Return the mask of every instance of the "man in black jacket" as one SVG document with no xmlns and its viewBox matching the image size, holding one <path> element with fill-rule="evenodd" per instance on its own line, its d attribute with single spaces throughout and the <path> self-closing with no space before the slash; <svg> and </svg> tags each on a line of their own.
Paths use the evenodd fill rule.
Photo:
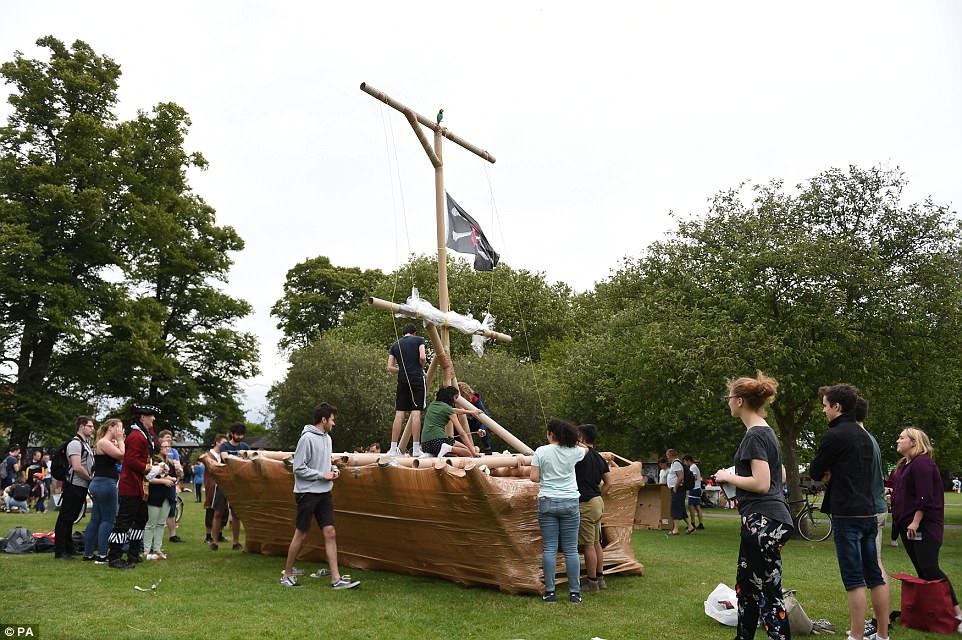
<svg viewBox="0 0 962 640">
<path fill-rule="evenodd" d="M 833 516 L 833 534 L 842 581 L 847 593 L 851 624 L 850 639 L 863 640 L 866 605 L 865 586 L 871 590 L 873 608 L 879 624 L 878 632 L 872 636 L 881 640 L 888 640 L 889 593 L 878 563 L 875 542 L 877 526 L 871 476 L 874 454 L 871 439 L 855 420 L 854 410 L 859 393 L 853 385 L 838 384 L 818 389 L 829 427 L 823 436 L 809 472 L 813 480 L 823 480 L 827 483 L 821 510 Z"/>
</svg>

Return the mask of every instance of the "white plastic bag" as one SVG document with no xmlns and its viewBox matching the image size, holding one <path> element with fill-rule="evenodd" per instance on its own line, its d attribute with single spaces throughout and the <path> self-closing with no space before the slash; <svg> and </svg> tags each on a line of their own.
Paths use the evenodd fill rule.
<svg viewBox="0 0 962 640">
<path fill-rule="evenodd" d="M 707 600 L 704 603 L 705 614 L 724 625 L 735 627 L 738 623 L 737 604 L 737 596 L 735 591 L 726 585 L 720 583 L 709 595 Z"/>
</svg>

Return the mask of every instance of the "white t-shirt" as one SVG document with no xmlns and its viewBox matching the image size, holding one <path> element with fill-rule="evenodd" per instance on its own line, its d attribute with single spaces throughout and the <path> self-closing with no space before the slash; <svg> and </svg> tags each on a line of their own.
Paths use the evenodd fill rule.
<svg viewBox="0 0 962 640">
<path fill-rule="evenodd" d="M 698 490 L 702 489 L 702 482 L 703 478 L 697 465 L 698 464 L 692 463 L 690 470 L 694 477 L 694 489 Z"/>
<path fill-rule="evenodd" d="M 684 469 L 682 463 L 679 459 L 675 459 L 670 465 L 667 476 L 667 484 L 669 488 L 673 488 L 680 483 L 680 479 L 678 474 L 680 471 L 683 479 L 683 473 Z"/>
<path fill-rule="evenodd" d="M 659 475 L 658 484 L 667 484 L 668 468 L 659 470 Z"/>
</svg>

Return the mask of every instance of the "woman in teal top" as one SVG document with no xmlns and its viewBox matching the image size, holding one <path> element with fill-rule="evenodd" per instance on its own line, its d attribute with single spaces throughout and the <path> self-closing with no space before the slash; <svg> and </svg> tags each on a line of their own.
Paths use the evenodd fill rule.
<svg viewBox="0 0 962 640">
<path fill-rule="evenodd" d="M 569 599 L 572 604 L 581 603 L 580 588 L 580 561 L 577 549 L 577 540 L 580 523 L 579 494 L 574 468 L 585 456 L 587 449 L 579 443 L 577 428 L 569 422 L 554 419 L 547 426 L 547 438 L 550 444 L 539 447 L 532 458 L 531 480 L 539 484 L 538 501 L 538 518 L 542 533 L 543 549 L 543 565 L 545 589 L 543 600 L 547 603 L 556 603 L 555 580 L 559 535 L 564 554 L 569 586 Z"/>
<path fill-rule="evenodd" d="M 469 434 L 457 419 L 457 415 L 479 415 L 481 411 L 477 409 L 467 410 L 454 407 L 455 401 L 459 394 L 458 388 L 451 386 L 440 388 L 436 395 L 436 400 L 427 407 L 425 414 L 421 432 L 421 451 L 428 456 L 442 457 L 450 453 L 462 457 L 474 457 L 478 455 L 475 450 Z M 461 436 L 462 442 L 457 441 L 448 435 L 447 426 L 450 422 L 452 426 L 452 433 L 456 432 Z"/>
</svg>

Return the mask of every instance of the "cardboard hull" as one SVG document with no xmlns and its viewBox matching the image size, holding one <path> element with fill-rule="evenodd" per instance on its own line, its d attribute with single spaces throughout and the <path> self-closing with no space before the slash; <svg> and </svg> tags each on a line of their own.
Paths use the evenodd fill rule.
<svg viewBox="0 0 962 640">
<path fill-rule="evenodd" d="M 339 562 L 343 566 L 442 578 L 467 586 L 492 586 L 509 593 L 542 592 L 542 542 L 537 516 L 537 485 L 522 477 L 494 477 L 481 468 L 483 457 L 460 468 L 442 463 L 415 468 L 374 463 L 350 465 L 351 454 L 334 454 L 341 473 L 333 488 Z M 229 499 L 232 508 L 245 526 L 247 552 L 286 557 L 296 517 L 292 469 L 286 455 L 253 456 L 248 459 L 231 456 L 224 465 L 205 459 L 206 468 Z M 611 468 L 612 488 L 605 499 L 603 530 L 606 573 L 644 574 L 644 567 L 635 558 L 630 545 L 638 490 L 643 483 L 638 462 L 628 466 Z M 300 558 L 320 562 L 326 561 L 321 530 L 313 525 Z M 558 580 L 564 580 L 564 559 L 559 555 Z"/>
</svg>

